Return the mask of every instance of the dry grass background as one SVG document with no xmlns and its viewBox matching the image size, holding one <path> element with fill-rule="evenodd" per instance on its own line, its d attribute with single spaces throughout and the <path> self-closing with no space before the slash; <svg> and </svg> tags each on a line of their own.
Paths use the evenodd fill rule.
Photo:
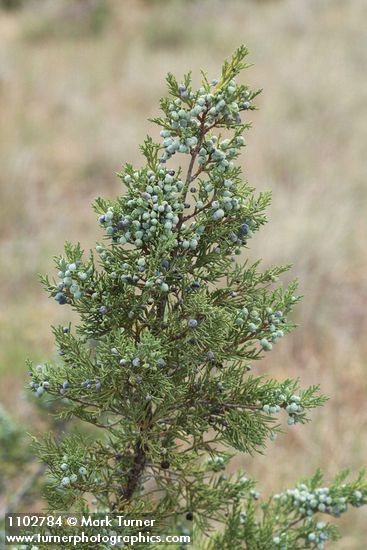
<svg viewBox="0 0 367 550">
<path fill-rule="evenodd" d="M 267 456 L 235 461 L 259 479 L 261 491 L 278 490 L 321 466 L 329 477 L 342 467 L 360 468 L 366 461 L 367 447 L 366 366 L 367 246 L 367 185 L 366 181 L 367 105 L 366 67 L 367 63 L 367 3 L 363 0 L 190 0 L 122 0 L 25 1 L 22 10 L 0 11 L 0 219 L 1 245 L 0 290 L 3 302 L 0 311 L 0 398 L 8 410 L 26 424 L 30 410 L 23 396 L 26 356 L 39 360 L 53 357 L 54 351 L 49 325 L 66 319 L 68 312 L 46 297 L 37 283 L 37 273 L 52 271 L 52 255 L 61 251 L 64 240 L 80 240 L 86 248 L 100 236 L 90 204 L 97 195 L 114 196 L 121 190 L 114 174 L 125 160 L 139 163 L 138 145 L 148 132 L 157 132 L 145 120 L 157 112 L 158 99 L 164 92 L 164 76 L 169 69 L 180 75 L 189 69 L 205 68 L 215 78 L 221 61 L 240 43 L 247 42 L 255 66 L 245 75 L 251 86 L 264 88 L 243 159 L 244 174 L 255 187 L 274 190 L 269 224 L 252 242 L 251 258 L 263 257 L 265 264 L 292 261 L 305 298 L 297 310 L 298 330 L 279 344 L 266 361 L 253 370 L 279 376 L 299 376 L 305 384 L 320 383 L 324 392 L 333 398 L 313 416 L 313 424 L 292 429 L 269 446 Z M 333 549 L 364 550 L 367 546 L 366 512 L 361 509 L 342 520 L 344 537 Z"/>
</svg>

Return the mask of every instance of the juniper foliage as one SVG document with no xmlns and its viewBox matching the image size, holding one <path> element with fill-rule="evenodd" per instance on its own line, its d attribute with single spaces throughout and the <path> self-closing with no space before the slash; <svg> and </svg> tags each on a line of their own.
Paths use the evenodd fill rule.
<svg viewBox="0 0 367 550">
<path fill-rule="evenodd" d="M 308 411 L 326 401 L 316 386 L 302 389 L 297 379 L 278 380 L 252 374 L 252 366 L 294 327 L 289 315 L 299 299 L 296 281 L 284 288 L 276 282 L 289 265 L 261 270 L 258 262 L 251 264 L 239 256 L 266 220 L 265 210 L 270 200 L 270 193 L 256 193 L 243 178 L 235 161 L 246 144 L 243 134 L 249 127 L 248 112 L 256 109 L 254 101 L 258 93 L 235 79 L 246 67 L 247 48 L 242 45 L 223 66 L 220 78 L 211 82 L 204 72 L 200 89 L 193 88 L 190 72 L 180 82 L 170 73 L 167 78 L 168 96 L 161 100 L 162 116 L 153 120 L 160 128 L 161 144 L 147 136 L 141 150 L 146 162 L 142 169 L 126 164 L 119 175 L 126 191 L 114 200 L 99 198 L 94 204 L 105 238 L 86 256 L 79 244 L 66 243 L 64 255 L 55 259 L 59 279 L 42 278 L 46 288 L 59 304 L 67 304 L 79 314 L 79 325 L 53 328 L 61 363 L 31 366 L 31 388 L 39 397 L 49 395 L 68 403 L 62 417 L 90 423 L 95 431 L 67 435 L 57 442 L 51 434 L 37 444 L 39 455 L 47 463 L 49 474 L 47 496 L 49 510 L 122 513 L 134 518 L 145 513 L 156 520 L 155 532 L 194 533 L 194 547 L 210 550 L 241 548 L 254 550 L 324 548 L 325 543 L 338 537 L 333 523 L 319 517 L 338 516 L 350 506 L 366 504 L 367 486 L 362 475 L 348 484 L 341 475 L 328 487 L 322 487 L 320 473 L 291 489 L 262 501 L 253 481 L 240 472 L 231 475 L 224 472 L 234 453 L 260 453 L 281 429 L 279 415 L 287 415 L 289 425 L 308 422 Z M 171 168 L 172 156 L 183 161 L 180 168 Z"/>
</svg>

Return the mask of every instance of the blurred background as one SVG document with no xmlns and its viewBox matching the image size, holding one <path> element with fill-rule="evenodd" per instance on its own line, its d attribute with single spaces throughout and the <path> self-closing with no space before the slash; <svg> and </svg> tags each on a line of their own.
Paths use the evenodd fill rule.
<svg viewBox="0 0 367 550">
<path fill-rule="evenodd" d="M 27 380 L 26 357 L 39 362 L 56 356 L 49 324 L 65 323 L 71 313 L 46 297 L 38 282 L 38 273 L 52 272 L 52 256 L 61 252 L 64 240 L 79 241 L 87 249 L 101 236 L 89 204 L 98 196 L 115 197 L 121 190 L 116 174 L 125 160 L 140 164 L 139 144 L 148 132 L 156 137 L 157 131 L 146 119 L 158 113 L 158 100 L 165 92 L 164 78 L 168 70 L 179 76 L 192 68 L 198 82 L 199 68 L 205 68 L 211 78 L 216 78 L 223 58 L 244 41 L 248 45 L 254 65 L 244 76 L 250 86 L 265 88 L 258 101 L 260 111 L 251 114 L 254 126 L 247 136 L 248 146 L 242 159 L 245 177 L 258 189 L 272 189 L 273 203 L 269 211 L 270 222 L 251 243 L 250 258 L 263 257 L 264 264 L 292 262 L 304 298 L 295 316 L 300 328 L 280 343 L 266 361 L 255 365 L 254 372 L 267 372 L 276 377 L 299 376 L 304 384 L 319 383 L 331 400 L 313 415 L 313 424 L 291 428 L 270 445 L 266 456 L 235 460 L 257 479 L 262 493 L 279 490 L 322 466 L 328 479 L 342 467 L 358 469 L 365 464 L 367 452 L 367 337 L 367 246 L 367 95 L 366 76 L 367 54 L 367 3 L 363 0 L 173 0 L 169 2 L 157 0 L 0 0 L 0 290 L 1 296 L 0 325 L 0 444 L 4 442 L 2 460 L 9 459 L 6 443 L 39 428 L 40 417 L 23 391 Z M 339 522 L 345 537 L 333 549 L 365 550 L 367 527 L 365 510 L 353 511 Z M 0 480 L 6 492 L 22 485 L 17 464 L 26 456 L 27 442 L 20 456 L 11 458 L 12 471 Z M 13 421 L 4 418 L 4 409 Z"/>
</svg>

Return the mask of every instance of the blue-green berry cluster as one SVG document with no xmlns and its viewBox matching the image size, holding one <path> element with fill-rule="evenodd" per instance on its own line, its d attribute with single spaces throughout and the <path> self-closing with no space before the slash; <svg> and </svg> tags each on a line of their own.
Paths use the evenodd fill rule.
<svg viewBox="0 0 367 550">
<path fill-rule="evenodd" d="M 236 247 L 235 250 L 236 254 L 240 253 L 240 247 L 247 244 L 248 239 L 252 237 L 253 233 L 252 231 L 256 229 L 256 225 L 254 221 L 246 218 L 241 221 L 239 228 L 235 231 L 231 231 L 229 235 L 228 239 L 231 245 Z M 231 208 L 237 209 L 237 204 L 234 198 L 230 203 L 226 198 L 226 192 L 223 193 L 224 199 L 224 206 L 226 210 L 231 210 Z"/>
<path fill-rule="evenodd" d="M 168 268 L 167 264 L 162 265 L 162 270 L 156 270 L 152 273 L 149 269 L 148 260 L 144 256 L 136 258 L 135 262 L 123 262 L 118 267 L 118 272 L 115 270 L 109 272 L 109 277 L 114 281 L 132 285 L 142 284 L 147 288 L 153 288 L 153 290 L 158 290 L 163 293 L 169 293 L 170 287 L 166 280 L 168 273 Z M 110 251 L 98 244 L 95 249 L 103 261 L 106 267 L 110 266 L 112 262 L 111 258 Z M 99 308 L 99 313 L 103 316 L 107 315 L 109 309 L 103 303 Z M 92 293 L 92 299 L 98 299 L 99 297 L 97 293 Z M 129 312 L 127 317 L 131 318 L 134 316 L 134 312 Z M 147 307 L 143 303 L 141 307 Z"/>
<path fill-rule="evenodd" d="M 281 328 L 287 323 L 283 311 L 273 311 L 271 307 L 267 307 L 264 313 L 255 308 L 243 307 L 238 310 L 235 320 L 235 325 L 240 328 L 243 327 L 251 335 L 252 335 L 258 339 L 261 347 L 265 351 L 271 351 L 274 343 L 284 336 L 284 330 Z"/>
<path fill-rule="evenodd" d="M 84 380 L 80 383 L 80 387 L 85 390 L 94 390 L 98 392 L 101 390 L 102 386 L 101 380 L 97 377 L 92 380 L 88 378 Z"/>
<path fill-rule="evenodd" d="M 277 388 L 270 391 L 267 398 L 267 402 L 265 403 L 257 400 L 256 405 L 265 413 L 270 415 L 278 413 L 283 408 L 288 414 L 288 425 L 292 425 L 296 423 L 300 420 L 300 415 L 303 415 L 305 409 L 301 402 L 301 398 L 297 395 L 287 395 L 287 393 L 282 393 L 281 389 Z"/>
<path fill-rule="evenodd" d="M 349 499 L 345 496 L 336 495 L 327 487 L 321 487 L 311 490 L 306 484 L 301 484 L 294 489 L 290 489 L 274 496 L 274 500 L 280 500 L 281 503 L 290 502 L 293 508 L 298 510 L 304 516 L 310 517 L 319 512 L 328 514 L 337 517 L 347 511 L 348 502 L 353 506 L 358 507 L 364 504 L 366 499 L 361 491 L 355 491 L 351 499 Z"/>
<path fill-rule="evenodd" d="M 199 242 L 201 238 L 205 231 L 205 225 L 200 223 L 193 222 L 188 228 L 185 224 L 182 225 L 182 229 L 181 233 L 182 233 L 179 237 L 179 246 L 186 250 L 195 250 L 198 248 Z"/>
<path fill-rule="evenodd" d="M 60 478 L 60 482 L 59 484 L 61 488 L 67 488 L 71 486 L 79 481 L 84 481 L 88 475 L 88 471 L 86 467 L 82 466 L 75 468 L 67 463 L 68 458 L 65 454 L 63 457 L 64 462 L 60 466 L 61 473 Z M 77 473 L 74 472 L 77 471 Z"/>
<path fill-rule="evenodd" d="M 311 531 L 305 536 L 304 543 L 306 548 L 312 548 L 316 550 L 324 550 L 325 544 L 330 538 L 330 533 L 328 529 L 328 525 L 324 522 L 320 521 L 313 525 Z M 273 538 L 273 543 L 281 550 L 288 550 L 288 533 L 285 531 L 278 535 Z"/>
<path fill-rule="evenodd" d="M 46 365 L 38 365 L 32 373 L 32 370 L 29 374 L 31 378 L 30 387 L 35 393 L 38 397 L 42 397 L 43 394 L 51 388 L 49 376 Z M 71 386 L 71 384 L 68 380 L 64 380 L 64 381 L 57 385 L 57 390 L 61 395 L 65 395 L 67 391 Z M 55 384 L 52 385 L 55 387 Z"/>
<path fill-rule="evenodd" d="M 241 198 L 236 191 L 237 185 L 235 178 L 226 177 L 212 169 L 210 173 L 210 179 L 201 181 L 199 186 L 190 188 L 195 202 L 195 210 L 198 214 L 203 210 L 203 214 L 200 218 L 200 223 L 205 220 L 206 222 L 219 221 L 230 216 L 236 215 L 237 216 L 243 206 Z M 233 223 L 239 228 L 234 231 L 231 228 L 224 240 L 222 248 L 226 253 L 235 247 L 239 247 L 245 244 L 248 238 L 252 237 L 252 229 L 256 228 L 255 221 L 245 217 L 238 225 L 237 219 L 233 219 Z M 190 229 L 196 226 L 192 225 Z"/>
<path fill-rule="evenodd" d="M 34 370 L 34 371 L 29 373 L 31 380 L 29 387 L 33 390 L 37 397 L 42 397 L 43 394 L 49 389 L 50 385 L 47 375 L 46 368 L 44 365 L 37 365 Z"/>
<path fill-rule="evenodd" d="M 165 128 L 160 132 L 163 139 L 162 146 L 164 151 L 161 161 L 165 162 L 176 153 L 189 153 L 198 146 L 198 131 L 201 126 L 208 129 L 216 125 L 231 126 L 241 123 L 240 111 L 248 110 L 251 106 L 250 100 L 251 94 L 248 89 L 243 86 L 238 86 L 234 78 L 225 86 L 219 89 L 217 80 L 212 81 L 212 89 L 203 86 L 195 93 L 182 84 L 179 88 L 179 96 L 167 102 L 163 107 L 166 115 Z M 198 160 L 198 165 L 204 165 L 211 160 L 219 162 L 220 170 L 225 171 L 232 167 L 230 159 L 238 155 L 237 151 L 231 151 L 232 143 L 229 139 L 223 141 L 220 147 L 216 147 L 209 139 L 200 144 Z M 242 147 L 245 142 L 241 142 Z"/>
<path fill-rule="evenodd" d="M 85 286 L 85 282 L 89 280 L 93 271 L 92 265 L 84 266 L 80 260 L 74 262 L 68 263 L 63 259 L 59 259 L 59 268 L 58 277 L 60 281 L 57 285 L 57 289 L 55 296 L 56 301 L 61 305 L 68 303 L 71 300 L 79 300 L 84 295 L 83 288 Z"/>
<path fill-rule="evenodd" d="M 140 249 L 144 243 L 148 243 L 158 236 L 163 240 L 168 240 L 175 232 L 179 219 L 179 215 L 184 209 L 182 198 L 183 182 L 175 176 L 175 172 L 161 167 L 157 171 L 149 170 L 138 171 L 131 174 L 126 174 L 123 179 L 129 187 L 129 191 L 123 198 L 121 206 L 117 208 L 109 207 L 107 211 L 99 217 L 99 221 L 105 227 L 107 235 L 112 237 L 114 241 L 123 245 L 127 243 L 133 244 Z"/>
<path fill-rule="evenodd" d="M 292 395 L 289 399 L 289 401 L 285 408 L 285 409 L 289 416 L 288 417 L 288 425 L 292 425 L 296 423 L 297 423 L 298 418 L 297 414 L 298 415 L 304 412 L 304 408 L 301 403 L 301 399 L 300 397 L 296 395 Z"/>
<path fill-rule="evenodd" d="M 317 550 L 323 550 L 325 546 L 326 541 L 330 538 L 329 532 L 325 528 L 328 526 L 323 522 L 317 522 L 316 529 L 307 534 L 306 541 L 306 545 L 312 547 L 317 548 Z"/>
</svg>

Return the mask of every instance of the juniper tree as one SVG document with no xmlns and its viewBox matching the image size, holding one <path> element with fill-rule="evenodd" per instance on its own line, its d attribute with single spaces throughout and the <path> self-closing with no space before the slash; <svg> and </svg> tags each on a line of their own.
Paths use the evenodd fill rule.
<svg viewBox="0 0 367 550">
<path fill-rule="evenodd" d="M 257 375 L 253 365 L 295 326 L 289 316 L 298 299 L 295 281 L 284 287 L 276 281 L 290 266 L 263 268 L 240 257 L 266 220 L 265 210 L 271 200 L 268 192 L 257 194 L 243 178 L 236 160 L 245 145 L 244 133 L 250 126 L 248 118 L 258 92 L 235 80 L 246 65 L 247 49 L 242 45 L 223 66 L 219 80 L 210 80 L 204 72 L 200 89 L 193 89 L 190 72 L 180 82 L 170 73 L 167 78 L 168 96 L 161 100 L 162 116 L 152 120 L 161 128 L 159 144 L 148 136 L 140 148 L 146 163 L 141 169 L 126 163 L 119 175 L 125 191 L 114 200 L 99 198 L 94 205 L 105 238 L 86 256 L 79 245 L 65 244 L 65 255 L 55 258 L 59 279 L 42 278 L 45 286 L 58 303 L 68 305 L 79 314 L 79 325 L 53 328 L 62 363 L 30 366 L 32 390 L 39 396 L 50 395 L 67 403 L 64 418 L 79 419 L 95 428 L 88 432 L 70 434 L 56 442 L 51 434 L 37 444 L 39 455 L 48 465 L 47 501 L 50 511 L 74 510 L 128 515 L 133 518 L 146 515 L 157 520 L 150 533 L 194 533 L 194 547 L 208 550 L 244 548 L 253 550 L 323 548 L 326 541 L 337 538 L 335 527 L 327 518 L 340 516 L 349 506 L 366 504 L 367 487 L 362 474 L 354 482 L 345 482 L 345 472 L 324 488 L 320 473 L 275 496 L 261 500 L 254 481 L 240 472 L 229 474 L 227 468 L 234 453 L 261 453 L 280 430 L 280 415 L 285 414 L 290 425 L 306 423 L 309 411 L 325 402 L 317 386 L 301 389 L 297 379 L 278 380 Z M 172 157 L 180 157 L 181 168 L 171 162 Z M 133 533 L 135 528 L 125 528 L 124 534 Z"/>
</svg>

